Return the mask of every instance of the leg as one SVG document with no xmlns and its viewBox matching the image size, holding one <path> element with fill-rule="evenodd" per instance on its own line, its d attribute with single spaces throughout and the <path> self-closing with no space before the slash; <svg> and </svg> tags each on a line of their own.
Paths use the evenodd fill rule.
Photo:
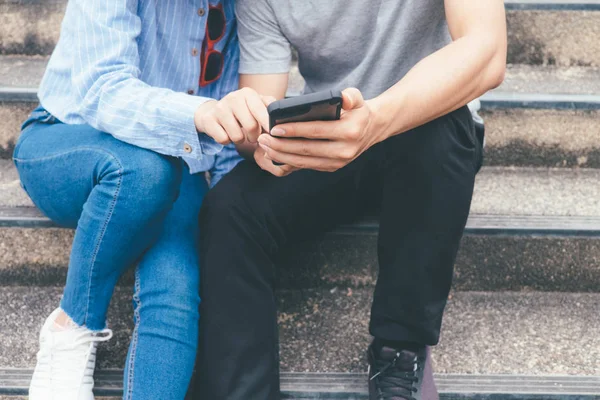
<svg viewBox="0 0 600 400">
<path fill-rule="evenodd" d="M 137 260 L 156 238 L 164 218 L 177 196 L 181 171 L 179 162 L 121 142 L 88 126 L 63 125 L 47 115 L 41 122 L 31 124 L 21 136 L 16 148 L 14 158 L 23 186 L 38 207 L 56 222 L 76 229 L 70 260 L 67 281 L 61 305 L 71 321 L 59 308 L 48 317 L 40 332 L 40 348 L 29 392 L 31 400 L 72 399 L 93 399 L 93 377 L 97 342 L 109 340 L 113 332 L 104 329 L 107 309 L 116 282 L 123 270 Z"/>
<path fill-rule="evenodd" d="M 451 283 L 455 258 L 469 211 L 476 171 L 481 155 L 481 146 L 476 138 L 472 120 L 465 107 L 414 130 L 387 140 L 382 173 L 384 177 L 378 252 L 380 273 L 375 291 L 371 317 L 370 331 L 376 338 L 394 341 L 406 341 L 426 345 L 437 344 L 442 317 Z"/>
<path fill-rule="evenodd" d="M 362 206 L 362 200 L 357 194 L 357 189 L 366 177 L 365 171 L 371 160 L 366 156 L 336 173 L 321 173 L 313 171 L 300 171 L 284 178 L 277 178 L 261 170 L 252 163 L 242 162 L 217 185 L 207 196 L 201 212 L 200 223 L 203 234 L 201 244 L 201 291 L 202 297 L 200 354 L 198 373 L 200 392 L 193 398 L 217 400 L 271 400 L 279 398 L 276 309 L 273 290 L 275 259 L 279 249 L 294 241 L 309 237 L 314 233 L 325 231 L 337 224 L 352 218 Z"/>
<path fill-rule="evenodd" d="M 375 340 L 369 351 L 369 385 L 370 399 L 393 398 L 414 398 L 420 400 L 437 400 L 438 396 L 433 379 L 428 346 L 438 342 L 442 317 L 451 283 L 454 261 L 469 211 L 475 176 L 481 157 L 481 151 L 469 112 L 464 108 L 411 131 L 387 140 L 382 165 L 382 173 L 384 177 L 379 242 L 379 261 L 380 271 L 373 302 L 370 328 Z"/>
<path fill-rule="evenodd" d="M 200 298 L 198 294 L 199 284 L 198 252 L 199 228 L 197 220 L 202 200 L 208 188 L 203 174 L 190 175 L 186 170 L 182 181 L 180 195 L 165 220 L 159 239 L 143 257 L 136 271 L 134 302 L 135 326 L 127 360 L 124 379 L 124 399 L 183 399 L 188 388 L 194 365 L 198 340 L 198 323 Z"/>
<path fill-rule="evenodd" d="M 162 222 L 177 196 L 181 174 L 181 166 L 179 161 L 122 142 L 105 133 L 84 125 L 75 125 L 34 123 L 24 132 L 16 148 L 14 158 L 23 186 L 37 206 L 48 216 L 59 224 L 76 229 L 69 265 L 67 281 L 61 306 L 77 325 L 85 326 L 92 330 L 99 330 L 105 327 L 106 311 L 117 279 L 126 268 L 134 263 L 157 238 Z"/>
</svg>

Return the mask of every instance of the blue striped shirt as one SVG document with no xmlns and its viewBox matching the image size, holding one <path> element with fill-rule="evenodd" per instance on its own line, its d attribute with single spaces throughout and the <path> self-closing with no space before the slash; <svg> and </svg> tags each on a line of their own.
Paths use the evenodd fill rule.
<svg viewBox="0 0 600 400">
<path fill-rule="evenodd" d="M 50 60 L 39 90 L 39 98 L 42 106 L 61 121 L 68 124 L 88 124 L 125 142 L 163 154 L 183 158 L 192 172 L 229 169 L 239 160 L 232 145 L 225 149 L 205 134 L 197 134 L 194 122 L 194 114 L 199 105 L 210 99 L 219 99 L 238 87 L 239 52 L 233 0 L 69 0 L 63 22 L 59 42 Z M 227 22 L 225 35 L 214 47 L 225 55 L 224 69 L 220 79 L 204 87 L 199 87 L 200 67 L 200 56 L 210 4 L 222 3 Z M 214 166 L 221 160 L 230 166 Z"/>
</svg>

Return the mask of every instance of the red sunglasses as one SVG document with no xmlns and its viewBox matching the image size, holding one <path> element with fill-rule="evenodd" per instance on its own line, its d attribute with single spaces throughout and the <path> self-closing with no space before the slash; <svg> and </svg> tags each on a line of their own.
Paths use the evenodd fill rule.
<svg viewBox="0 0 600 400">
<path fill-rule="evenodd" d="M 203 87 L 219 79 L 223 71 L 224 59 L 223 54 L 214 48 L 217 43 L 223 38 L 226 30 L 226 20 L 223 10 L 222 3 L 217 6 L 209 6 L 209 12 L 207 18 L 206 30 L 201 53 L 201 73 L 199 82 L 199 86 Z"/>
</svg>

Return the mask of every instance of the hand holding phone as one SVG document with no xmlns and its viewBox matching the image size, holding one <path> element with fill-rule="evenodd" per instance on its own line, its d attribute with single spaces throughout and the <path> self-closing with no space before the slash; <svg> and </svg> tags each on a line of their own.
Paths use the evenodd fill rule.
<svg viewBox="0 0 600 400">
<path fill-rule="evenodd" d="M 361 91 L 355 88 L 348 88 L 343 91 L 343 101 L 340 119 L 333 121 L 316 121 L 309 123 L 301 123 L 292 122 L 283 124 L 270 131 L 270 134 L 262 134 L 259 138 L 258 142 L 269 165 L 276 168 L 292 167 L 303 169 L 332 172 L 344 167 L 350 163 L 375 144 L 381 142 L 389 137 L 385 124 L 389 121 L 389 116 L 384 114 L 380 104 L 374 100 L 364 100 Z M 277 167 L 272 164 L 271 159 L 286 164 L 282 167 Z M 261 167 L 272 173 L 273 169 Z"/>
<path fill-rule="evenodd" d="M 325 121 L 330 120 L 339 120 L 341 114 L 342 104 L 342 91 L 330 90 L 285 99 L 273 102 L 268 107 L 270 126 L 271 131 L 276 125 L 285 123 L 294 122 Z M 274 162 L 275 165 L 283 165 L 280 163 Z"/>
</svg>

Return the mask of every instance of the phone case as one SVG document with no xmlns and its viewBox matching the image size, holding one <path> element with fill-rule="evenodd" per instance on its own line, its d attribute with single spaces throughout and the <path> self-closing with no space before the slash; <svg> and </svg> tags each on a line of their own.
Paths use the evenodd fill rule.
<svg viewBox="0 0 600 400">
<path fill-rule="evenodd" d="M 298 122 L 322 120 L 335 120 L 340 118 L 342 102 L 342 96 L 341 91 L 329 90 L 285 99 L 271 103 L 268 108 L 271 129 L 276 125 L 289 122 Z"/>
</svg>

